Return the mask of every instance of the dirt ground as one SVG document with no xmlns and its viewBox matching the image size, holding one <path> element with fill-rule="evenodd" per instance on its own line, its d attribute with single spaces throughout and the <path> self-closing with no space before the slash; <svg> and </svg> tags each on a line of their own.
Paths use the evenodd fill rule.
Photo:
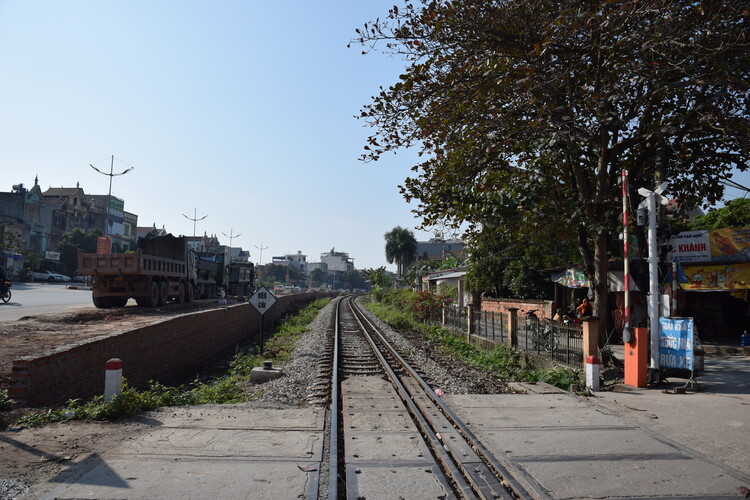
<svg viewBox="0 0 750 500">
<path fill-rule="evenodd" d="M 7 404 L 0 408 L 0 499 L 13 498 L 20 490 L 13 491 L 13 485 L 32 484 L 53 476 L 66 468 L 66 464 L 78 457 L 102 450 L 117 442 L 129 439 L 147 427 L 135 421 L 122 421 L 115 423 L 63 423 L 46 425 L 40 428 L 18 429 L 13 425 L 19 417 L 27 413 L 46 410 L 38 408 L 20 408 Z M 215 300 L 207 301 L 196 301 L 189 304 L 170 304 L 162 308 L 149 309 L 133 306 L 111 309 L 86 309 L 70 314 L 29 316 L 0 326 L 0 391 L 9 388 L 12 361 L 23 356 L 40 353 L 68 343 L 141 326 L 163 318 L 221 306 Z"/>
</svg>

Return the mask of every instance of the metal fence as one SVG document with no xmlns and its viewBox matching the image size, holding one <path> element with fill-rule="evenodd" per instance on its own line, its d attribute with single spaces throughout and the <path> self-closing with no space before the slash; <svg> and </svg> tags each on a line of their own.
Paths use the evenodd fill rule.
<svg viewBox="0 0 750 500">
<path fill-rule="evenodd" d="M 517 348 L 551 360 L 558 364 L 564 365 L 574 369 L 580 369 L 583 361 L 583 334 L 581 322 L 569 322 L 569 323 L 529 317 L 517 317 Z"/>
<path fill-rule="evenodd" d="M 468 323 L 467 315 L 465 309 L 454 306 L 449 306 L 444 308 L 444 325 L 457 330 L 466 331 Z"/>
<path fill-rule="evenodd" d="M 516 320 L 516 338 L 515 347 L 522 351 L 528 352 L 574 369 L 580 369 L 583 362 L 582 326 L 580 322 L 556 322 L 551 320 L 519 316 Z M 508 315 L 494 312 L 475 310 L 472 315 L 471 333 L 476 336 L 500 343 L 508 343 L 509 334 Z M 455 307 L 447 307 L 444 311 L 444 322 L 446 326 L 465 333 L 468 327 L 468 319 L 466 309 Z"/>
<path fill-rule="evenodd" d="M 508 337 L 507 315 L 488 311 L 474 311 L 473 315 L 472 334 L 490 340 L 502 343 L 507 343 Z"/>
</svg>

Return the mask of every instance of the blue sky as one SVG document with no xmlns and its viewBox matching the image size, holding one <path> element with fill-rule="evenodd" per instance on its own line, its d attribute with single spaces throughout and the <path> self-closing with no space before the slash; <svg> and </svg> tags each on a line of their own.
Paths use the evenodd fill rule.
<svg viewBox="0 0 750 500">
<path fill-rule="evenodd" d="M 357 161 L 369 130 L 354 116 L 379 88 L 395 82 L 405 63 L 376 53 L 363 56 L 359 46 L 346 47 L 358 26 L 386 13 L 394 0 L 291 2 L 176 0 L 68 1 L 0 0 L 0 190 L 9 191 L 14 183 L 31 186 L 36 175 L 42 188 L 80 185 L 88 194 L 107 194 L 109 179 L 90 168 L 90 163 L 107 172 L 112 154 L 116 173 L 133 165 L 134 171 L 113 179 L 113 194 L 125 200 L 125 209 L 139 215 L 139 226 L 163 225 L 174 234 L 193 234 L 193 223 L 182 214 L 207 218 L 196 223 L 197 233 L 216 234 L 223 242 L 243 246 L 257 263 L 262 245 L 264 263 L 272 256 L 301 251 L 314 261 L 331 248 L 349 253 L 358 269 L 385 265 L 383 234 L 398 225 L 412 229 L 419 224 L 397 190 L 416 157 L 407 151 L 369 165 Z M 736 177 L 737 181 L 750 188 L 750 175 Z M 730 189 L 728 199 L 744 196 L 746 192 Z M 414 231 L 420 241 L 432 234 Z"/>
<path fill-rule="evenodd" d="M 349 253 L 358 269 L 385 265 L 383 234 L 397 225 L 413 229 L 418 223 L 397 190 L 415 158 L 408 151 L 369 165 L 358 161 L 369 129 L 354 117 L 380 86 L 394 83 L 405 63 L 381 54 L 362 55 L 360 46 L 346 47 L 358 26 L 385 14 L 394 1 L 306 2 L 130 0 L 126 1 L 0 1 L 0 168 L 3 192 L 20 182 L 30 188 L 36 175 L 42 188 L 80 185 L 89 194 L 107 194 L 109 179 L 90 168 L 91 163 L 108 173 L 112 154 L 116 173 L 135 166 L 129 174 L 113 178 L 112 194 L 125 199 L 125 210 L 138 214 L 140 226 L 164 225 L 171 233 L 193 235 L 193 223 L 182 214 L 207 218 L 196 223 L 197 233 L 216 234 L 226 245 L 233 234 L 232 246 L 243 246 L 256 262 L 263 244 L 263 262 L 273 256 L 301 251 L 314 261 L 331 248 Z M 430 238 L 430 233 L 414 231 L 419 240 Z"/>
</svg>

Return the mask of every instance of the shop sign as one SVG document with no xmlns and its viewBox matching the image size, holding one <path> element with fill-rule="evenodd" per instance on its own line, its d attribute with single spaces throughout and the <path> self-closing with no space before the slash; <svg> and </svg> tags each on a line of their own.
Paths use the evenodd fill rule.
<svg viewBox="0 0 750 500">
<path fill-rule="evenodd" d="M 111 253 L 111 238 L 107 237 L 97 237 L 97 254 L 107 254 Z"/>
<path fill-rule="evenodd" d="M 659 318 L 660 323 L 659 336 L 659 367 L 693 370 L 693 318 L 665 318 Z"/>
<path fill-rule="evenodd" d="M 682 262 L 738 261 L 743 262 L 750 262 L 750 227 L 742 227 L 738 228 L 732 228 L 697 231 L 690 231 L 682 232 L 674 236 L 672 241 L 673 253 L 673 259 Z"/>
<path fill-rule="evenodd" d="M 750 264 L 746 263 L 740 263 L 736 264 L 714 265 L 683 265 L 683 270 L 687 279 L 687 283 L 680 283 L 681 288 L 685 290 L 701 290 L 705 291 L 716 290 L 727 290 L 750 289 Z"/>
<path fill-rule="evenodd" d="M 673 258 L 681 262 L 705 262 L 711 260 L 711 255 L 708 231 L 688 231 L 679 233 L 675 236 L 672 244 L 673 248 Z"/>
<path fill-rule="evenodd" d="M 46 251 L 45 254 L 45 258 L 49 260 L 58 261 L 60 260 L 60 254 L 59 252 L 51 251 Z"/>
<path fill-rule="evenodd" d="M 712 260 L 725 260 L 729 259 L 736 260 L 749 260 L 750 252 L 750 227 L 744 227 L 740 228 L 720 229 L 710 230 L 711 253 Z"/>
</svg>

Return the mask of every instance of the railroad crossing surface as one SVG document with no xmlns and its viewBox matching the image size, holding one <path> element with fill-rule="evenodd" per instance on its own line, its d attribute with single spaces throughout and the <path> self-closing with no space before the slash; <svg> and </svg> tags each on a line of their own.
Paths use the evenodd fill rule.
<svg viewBox="0 0 750 500">
<path fill-rule="evenodd" d="M 559 499 L 588 498 L 692 498 L 742 497 L 750 484 L 750 465 L 747 451 L 750 447 L 750 387 L 736 387 L 729 393 L 711 393 L 711 377 L 702 381 L 707 387 L 706 393 L 666 394 L 654 389 L 608 393 L 586 398 L 567 394 L 545 385 L 526 386 L 530 394 L 480 395 L 444 395 L 444 400 L 467 421 L 485 445 L 514 470 L 518 480 L 537 485 L 544 498 Z M 318 481 L 321 471 L 325 412 L 321 409 L 268 410 L 229 405 L 204 407 L 171 408 L 149 413 L 142 418 L 154 427 L 136 441 L 127 441 L 105 454 L 86 457 L 50 482 L 34 486 L 23 498 L 64 499 L 96 498 L 159 499 L 319 498 Z M 380 452 L 403 454 L 409 449 L 393 448 L 405 438 L 404 432 L 384 418 L 351 421 L 370 442 L 357 456 L 353 447 L 346 452 L 359 461 L 358 485 L 349 493 L 366 493 L 367 500 L 393 498 L 393 492 L 401 492 L 403 498 L 434 498 L 444 493 L 440 484 L 426 490 L 415 489 L 415 465 L 426 465 L 429 459 L 391 461 Z M 418 472 L 430 475 L 428 464 Z M 372 449 L 379 442 L 382 450 Z"/>
</svg>

